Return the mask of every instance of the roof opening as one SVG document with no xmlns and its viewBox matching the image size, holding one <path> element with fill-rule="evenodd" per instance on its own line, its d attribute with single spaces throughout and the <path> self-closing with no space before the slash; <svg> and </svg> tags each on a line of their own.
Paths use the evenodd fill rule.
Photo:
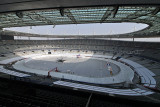
<svg viewBox="0 0 160 107">
<path fill-rule="evenodd" d="M 35 34 L 46 35 L 109 35 L 124 34 L 138 31 L 143 29 L 149 26 L 147 24 L 137 23 L 101 23 L 103 24 L 98 23 L 94 24 L 80 24 L 74 25 L 76 24 L 68 25 L 54 25 L 38 26 L 34 26 L 20 27 L 4 28 L 6 30 L 16 31 L 19 32 Z"/>
</svg>

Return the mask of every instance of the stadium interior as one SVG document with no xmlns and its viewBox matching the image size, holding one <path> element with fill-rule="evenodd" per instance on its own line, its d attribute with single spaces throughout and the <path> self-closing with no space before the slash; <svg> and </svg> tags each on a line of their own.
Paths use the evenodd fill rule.
<svg viewBox="0 0 160 107">
<path fill-rule="evenodd" d="M 160 1 L 154 0 L 124 0 L 122 3 L 122 0 L 61 0 L 7 0 L 3 1 L 0 1 L 0 106 L 5 107 L 18 106 L 29 107 L 27 106 L 40 107 L 109 107 L 133 107 L 142 105 L 153 106 L 155 107 L 160 105 L 160 42 L 149 42 L 135 41 L 136 38 L 158 38 L 160 35 Z M 32 26 L 53 25 L 53 28 L 58 25 L 100 23 L 121 23 L 126 22 L 143 23 L 149 26 L 138 31 L 123 34 L 107 35 L 47 35 L 26 33 L 8 30 L 4 30 L 5 28 L 16 27 Z M 32 40 L 31 37 L 44 38 L 50 38 L 53 40 Z M 115 38 L 131 38 L 133 41 L 113 40 Z M 29 40 L 15 39 L 15 37 L 26 37 L 30 38 Z"/>
</svg>

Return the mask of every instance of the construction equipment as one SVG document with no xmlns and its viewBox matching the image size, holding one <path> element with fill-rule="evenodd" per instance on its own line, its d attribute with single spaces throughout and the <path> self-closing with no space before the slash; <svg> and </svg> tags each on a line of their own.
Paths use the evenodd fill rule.
<svg viewBox="0 0 160 107">
<path fill-rule="evenodd" d="M 55 72 L 53 71 L 58 72 L 59 72 L 57 67 L 49 71 L 48 72 L 48 76 L 46 77 L 51 78 L 50 72 Z"/>
</svg>

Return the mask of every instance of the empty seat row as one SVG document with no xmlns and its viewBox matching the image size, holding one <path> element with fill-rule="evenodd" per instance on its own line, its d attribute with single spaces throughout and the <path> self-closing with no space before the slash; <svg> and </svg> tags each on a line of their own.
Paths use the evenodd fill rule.
<svg viewBox="0 0 160 107">
<path fill-rule="evenodd" d="M 1 65 L 0 68 L 0 72 L 3 73 L 15 76 L 20 77 L 26 77 L 30 76 L 30 75 L 22 73 L 17 72 L 10 70 L 4 69 Z"/>
<path fill-rule="evenodd" d="M 88 85 L 77 83 L 68 82 L 64 81 L 55 81 L 57 82 L 53 82 L 53 84 L 63 86 L 70 87 L 78 89 L 83 89 L 85 90 L 98 92 L 110 94 L 125 95 L 134 96 L 136 96 L 147 95 L 155 93 L 150 91 L 139 89 L 141 88 L 129 89 L 116 89 L 104 87 L 94 86 Z"/>
<path fill-rule="evenodd" d="M 126 63 L 133 67 L 135 72 L 140 76 L 141 82 L 142 84 L 143 82 L 144 86 L 154 88 L 156 87 L 156 80 L 152 77 L 156 75 L 151 71 L 143 66 L 137 63 L 130 60 L 121 58 L 121 59 L 118 60 L 125 63 Z"/>
</svg>

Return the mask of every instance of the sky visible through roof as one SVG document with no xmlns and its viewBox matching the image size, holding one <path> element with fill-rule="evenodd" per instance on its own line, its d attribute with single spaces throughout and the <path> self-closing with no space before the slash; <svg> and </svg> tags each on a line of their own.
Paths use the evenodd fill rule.
<svg viewBox="0 0 160 107">
<path fill-rule="evenodd" d="M 101 24 L 97 23 L 99 24 L 80 24 L 74 25 L 76 24 L 68 25 L 57 25 L 54 27 L 53 25 L 39 26 L 26 27 L 22 27 L 6 28 L 6 30 L 10 30 L 22 32 L 38 34 L 51 35 L 110 35 L 121 34 L 128 33 L 140 30 L 147 27 L 149 25 L 144 24 L 130 23 L 105 23 Z"/>
<path fill-rule="evenodd" d="M 123 34 L 132 32 L 144 29 L 145 28 L 149 26 L 147 24 L 135 23 L 105 23 L 99 24 L 101 23 L 97 23 L 95 24 L 80 24 L 74 25 L 76 24 L 64 25 L 60 25 L 52 26 L 54 25 L 38 26 L 33 26 L 21 27 L 5 28 L 6 30 L 10 30 L 15 31 L 29 33 L 39 34 L 46 35 L 108 35 Z M 160 38 L 136 38 L 133 40 L 138 41 L 143 41 L 160 42 Z M 15 37 L 15 39 L 24 39 L 29 40 L 27 39 L 34 40 L 48 40 L 48 38 L 40 38 L 32 37 L 34 38 L 22 37 Z M 132 37 L 131 39 L 122 39 L 118 38 L 118 40 L 123 40 L 132 41 Z M 112 40 L 117 40 L 116 38 Z M 51 38 L 50 40 L 52 40 Z"/>
</svg>

